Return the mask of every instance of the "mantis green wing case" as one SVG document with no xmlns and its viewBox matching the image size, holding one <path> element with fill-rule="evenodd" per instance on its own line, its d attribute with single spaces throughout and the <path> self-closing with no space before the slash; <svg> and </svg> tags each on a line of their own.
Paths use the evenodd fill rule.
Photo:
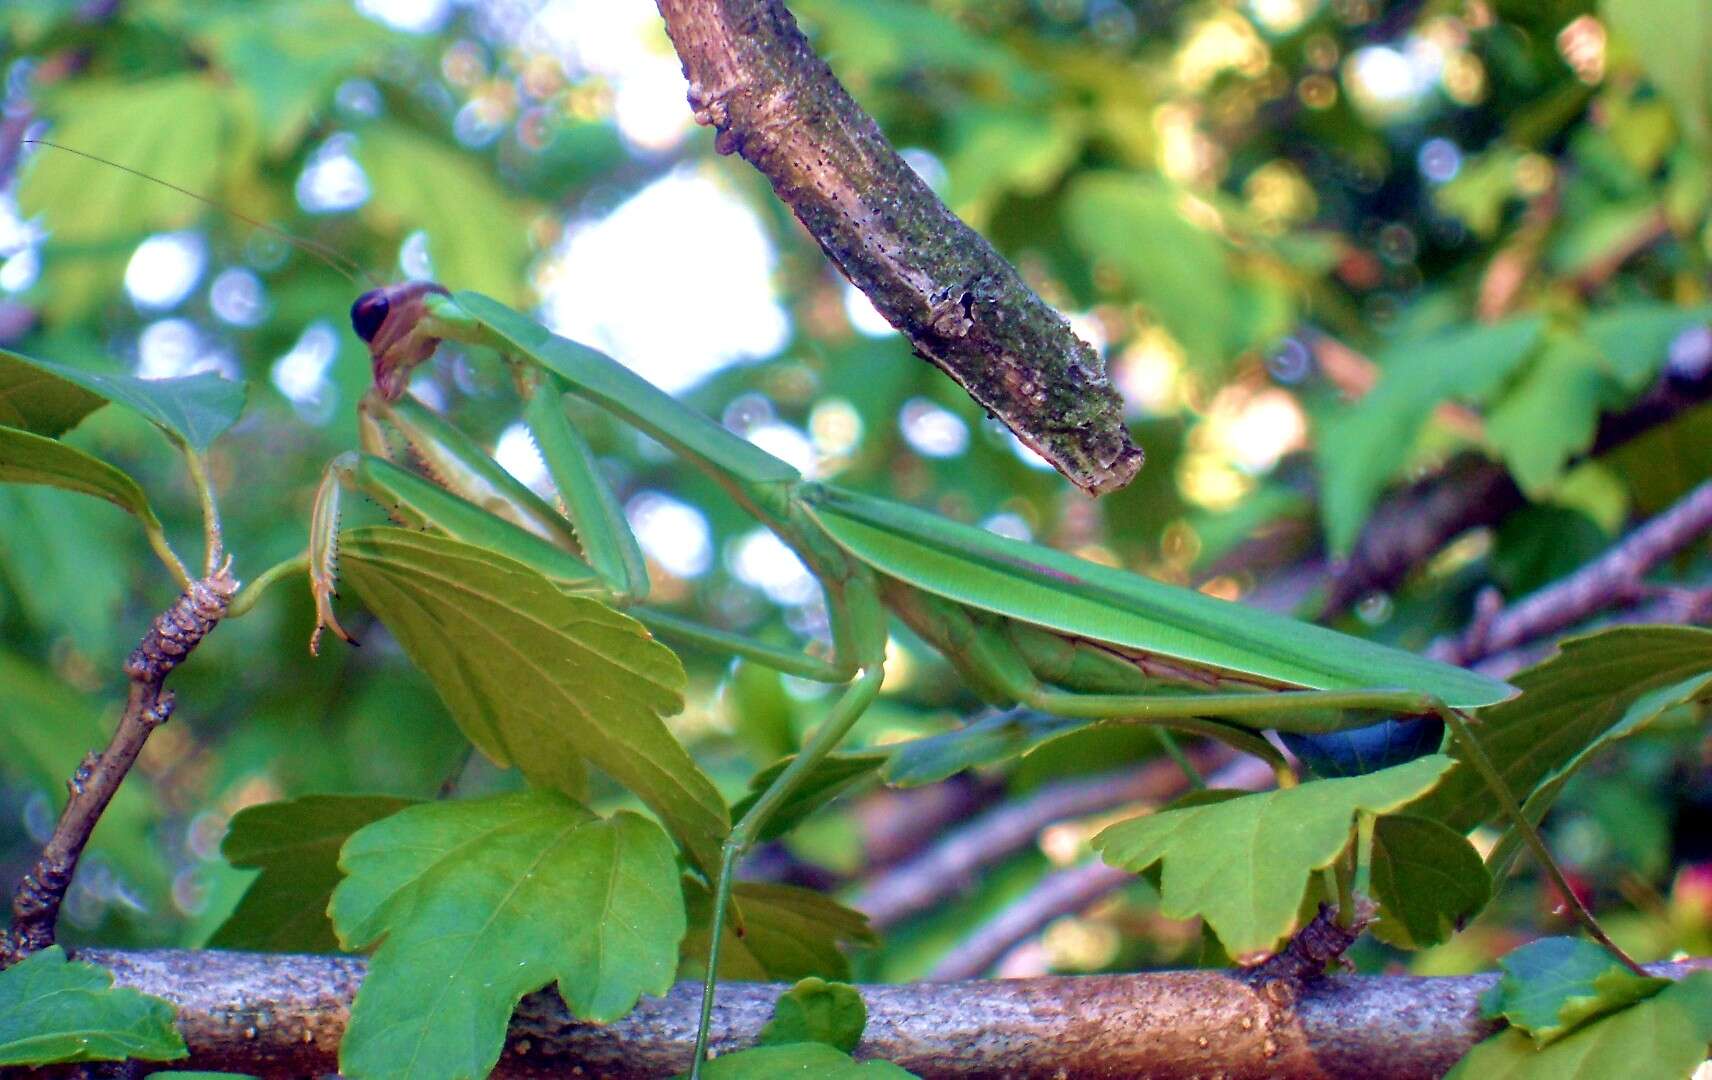
<svg viewBox="0 0 1712 1080">
<path fill-rule="evenodd" d="M 1517 693 L 1506 683 L 1402 651 L 1097 564 L 1046 548 L 1016 541 L 905 506 L 830 487 L 805 485 L 802 494 L 814 517 L 841 546 L 879 572 L 948 599 L 1072 636 L 1160 655 L 1299 688 L 1322 690 L 1396 689 L 1429 694 L 1451 707 L 1470 708 L 1492 704 Z"/>
</svg>

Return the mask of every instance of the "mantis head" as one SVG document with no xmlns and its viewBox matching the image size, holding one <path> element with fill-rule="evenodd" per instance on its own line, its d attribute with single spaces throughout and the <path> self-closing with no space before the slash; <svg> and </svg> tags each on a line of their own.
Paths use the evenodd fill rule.
<svg viewBox="0 0 1712 1080">
<path fill-rule="evenodd" d="M 431 357 L 441 338 L 429 333 L 425 300 L 430 295 L 450 296 L 449 291 L 436 283 L 417 281 L 371 289 L 358 298 L 351 308 L 352 325 L 357 335 L 368 345 L 371 355 L 375 388 L 386 401 L 398 400 L 405 388 L 412 369 Z"/>
</svg>

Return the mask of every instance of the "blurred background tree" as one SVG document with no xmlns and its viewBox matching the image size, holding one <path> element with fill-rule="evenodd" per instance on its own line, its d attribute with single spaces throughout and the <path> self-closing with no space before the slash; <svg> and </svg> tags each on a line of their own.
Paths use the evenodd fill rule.
<svg viewBox="0 0 1712 1080">
<path fill-rule="evenodd" d="M 118 171 L 15 141 L 35 133 L 143 170 L 342 253 L 384 280 L 425 276 L 536 308 L 554 329 L 600 347 L 803 471 L 1222 595 L 1303 613 L 1416 650 L 1466 627 L 1483 588 L 1513 600 L 1562 578 L 1708 475 L 1712 414 L 1695 408 L 1712 367 L 1707 289 L 1712 187 L 1712 20 L 1694 0 L 1375 2 L 1368 0 L 798 0 L 790 5 L 841 78 L 949 205 L 992 239 L 1106 357 L 1150 462 L 1130 489 L 1094 503 L 1070 488 L 909 349 L 835 273 L 758 176 L 693 126 L 677 59 L 646 0 L 305 0 L 10 0 L 3 19 L 5 112 L 0 129 L 0 344 L 59 361 L 160 376 L 212 370 L 251 382 L 248 415 L 212 459 L 243 577 L 301 549 L 320 468 L 355 441 L 355 404 L 370 376 L 344 314 L 363 284 L 222 212 Z M 313 617 L 306 586 L 222 630 L 174 681 L 183 704 L 101 826 L 65 912 L 68 941 L 202 945 L 254 876 L 220 859 L 225 820 L 241 806 L 313 791 L 431 795 L 464 759 L 464 744 L 426 682 L 362 615 L 365 649 L 304 650 Z M 0 879 L 12 881 L 51 825 L 64 776 L 106 730 L 122 657 L 165 597 L 137 533 L 115 508 L 48 489 L 6 488 L 0 497 Z M 1678 715 L 1577 777 L 1548 828 L 1627 947 L 1645 958 L 1712 948 L 1711 791 L 1695 715 Z M 647 441 L 589 415 L 589 428 L 649 557 L 658 596 L 710 622 L 787 639 L 822 631 L 818 591 L 791 554 Z M 692 703 L 675 728 L 734 790 L 815 716 L 816 687 L 692 654 Z M 1071 822 L 1005 851 L 963 891 L 856 958 L 860 975 L 893 981 L 925 974 L 977 922 L 1083 855 L 1091 827 Z M 1135 881 L 1071 911 L 1004 959 L 1004 971 L 1086 971 L 1194 961 L 1198 932 L 1159 920 L 1148 884 Z M 756 869 L 854 888 L 933 840 L 917 802 L 902 841 L 883 843 L 895 799 L 846 799 L 764 857 Z M 497 365 L 445 352 L 413 384 L 532 484 L 544 479 Z M 1050 745 L 1008 770 L 944 788 L 957 816 L 1151 756 L 1151 737 L 1098 730 Z M 1467 519 L 1383 576 L 1344 562 L 1390 490 L 1449 470 Z M 883 697 L 861 730 L 874 743 L 950 727 L 975 706 L 900 630 Z M 108 409 L 72 437 L 148 481 L 176 535 L 196 533 L 196 500 L 140 421 Z M 1452 944 L 1407 959 L 1420 972 L 1474 970 L 1554 917 L 1526 881 Z M 1680 593 L 1679 618 L 1705 617 L 1703 543 L 1618 606 Z M 1605 428 L 1666 390 L 1677 404 L 1612 440 Z M 517 782 L 475 763 L 460 782 L 470 792 Z M 1369 942 L 1369 965 L 1403 957 Z M 1505 674 L 1532 656 L 1491 657 Z"/>
</svg>

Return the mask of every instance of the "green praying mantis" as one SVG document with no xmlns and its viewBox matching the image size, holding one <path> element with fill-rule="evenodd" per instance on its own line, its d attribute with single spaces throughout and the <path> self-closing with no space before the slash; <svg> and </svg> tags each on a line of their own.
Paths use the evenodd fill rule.
<svg viewBox="0 0 1712 1080">
<path fill-rule="evenodd" d="M 363 453 L 346 453 L 332 464 L 316 500 L 309 563 L 320 626 L 347 637 L 332 609 L 338 506 L 345 486 L 371 494 L 405 520 L 499 552 L 530 566 L 561 586 L 623 609 L 665 638 L 742 657 L 786 673 L 840 687 L 825 718 L 801 750 L 734 825 L 721 850 L 692 1076 L 700 1075 L 709 1041 L 718 957 L 738 860 L 776 810 L 838 745 L 881 691 L 889 618 L 898 619 L 944 656 L 975 693 L 997 705 L 1022 705 L 1062 717 L 1144 724 L 1221 739 L 1289 770 L 1262 732 L 1329 733 L 1371 724 L 1366 709 L 1442 718 L 1549 869 L 1551 859 L 1472 733 L 1465 711 L 1505 700 L 1514 688 L 1478 674 L 950 521 L 910 507 L 805 479 L 797 470 L 692 410 L 600 352 L 563 338 L 490 298 L 421 282 L 374 289 L 355 301 L 351 321 L 374 359 L 375 389 L 363 403 Z M 830 655 L 794 652 L 647 608 L 649 585 L 644 559 L 615 499 L 564 406 L 567 397 L 581 400 L 650 436 L 707 476 L 797 554 L 823 588 L 831 635 Z M 563 515 L 505 472 L 449 423 L 403 394 L 412 368 L 428 359 L 442 340 L 492 348 L 512 360 L 527 399 L 525 414 L 564 506 Z M 439 484 L 386 461 L 383 424 L 403 436 Z"/>
</svg>

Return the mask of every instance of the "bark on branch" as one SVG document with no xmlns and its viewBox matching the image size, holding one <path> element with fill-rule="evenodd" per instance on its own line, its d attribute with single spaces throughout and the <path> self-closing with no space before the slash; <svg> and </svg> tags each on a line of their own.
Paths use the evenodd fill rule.
<svg viewBox="0 0 1712 1080">
<path fill-rule="evenodd" d="M 887 1058 L 926 1078 L 1013 1078 L 1145 1077 L 1161 1080 L 1207 1077 L 1421 1080 L 1438 1077 L 1492 1027 L 1478 1018 L 1478 998 L 1495 977 L 1331 977 L 1303 982 L 1211 970 L 1130 975 L 1043 978 L 940 984 L 863 986 L 870 1021 L 857 1055 Z M 118 983 L 174 1001 L 191 1057 L 163 1068 L 237 1071 L 268 1077 L 329 1074 L 336 1069 L 336 1050 L 365 964 L 356 958 L 165 950 L 139 952 L 89 949 L 78 957 L 112 969 Z M 554 993 L 532 994 L 517 1012 L 495 1077 L 584 1076 L 639 1080 L 671 1076 L 688 1066 L 700 986 L 683 982 L 662 999 L 646 998 L 630 1016 L 606 1026 L 571 1021 Z M 714 1018 L 717 1049 L 728 1052 L 753 1042 L 783 986 L 734 982 L 721 987 Z M 1712 959 L 1651 966 L 1655 973 L 1679 977 Z"/>
<path fill-rule="evenodd" d="M 170 717 L 174 704 L 172 692 L 163 689 L 164 681 L 224 616 L 238 584 L 227 565 L 193 583 L 170 607 L 157 616 L 124 666 L 129 683 L 127 705 L 107 749 L 100 755 L 89 753 L 68 782 L 70 798 L 42 852 L 20 883 L 12 902 L 13 917 L 10 929 L 0 936 L 0 968 L 53 944 L 58 914 L 82 853 L 97 823 L 138 757 L 151 732 Z"/>
<path fill-rule="evenodd" d="M 1125 486 L 1143 462 L 1123 423 L 1122 406 L 1099 357 L 981 236 L 955 216 L 902 159 L 809 44 L 780 0 L 657 0 L 689 84 L 689 100 L 698 122 L 716 127 L 719 152 L 739 154 L 763 174 L 837 267 L 914 346 L 917 352 L 964 386 L 971 396 L 1078 486 L 1096 496 Z"/>
<path fill-rule="evenodd" d="M 1443 471 L 1409 485 L 1386 499 L 1367 522 L 1350 555 L 1330 583 L 1319 617 L 1323 621 L 1339 616 L 1369 593 L 1392 590 L 1458 535 L 1472 528 L 1497 523 L 1526 504 L 1526 498 L 1502 463 L 1470 455 L 1454 458 Z M 1665 376 L 1625 410 L 1603 415 L 1586 458 L 1598 457 L 1680 417 L 1712 399 L 1712 366 L 1690 371 L 1667 370 Z"/>
</svg>

